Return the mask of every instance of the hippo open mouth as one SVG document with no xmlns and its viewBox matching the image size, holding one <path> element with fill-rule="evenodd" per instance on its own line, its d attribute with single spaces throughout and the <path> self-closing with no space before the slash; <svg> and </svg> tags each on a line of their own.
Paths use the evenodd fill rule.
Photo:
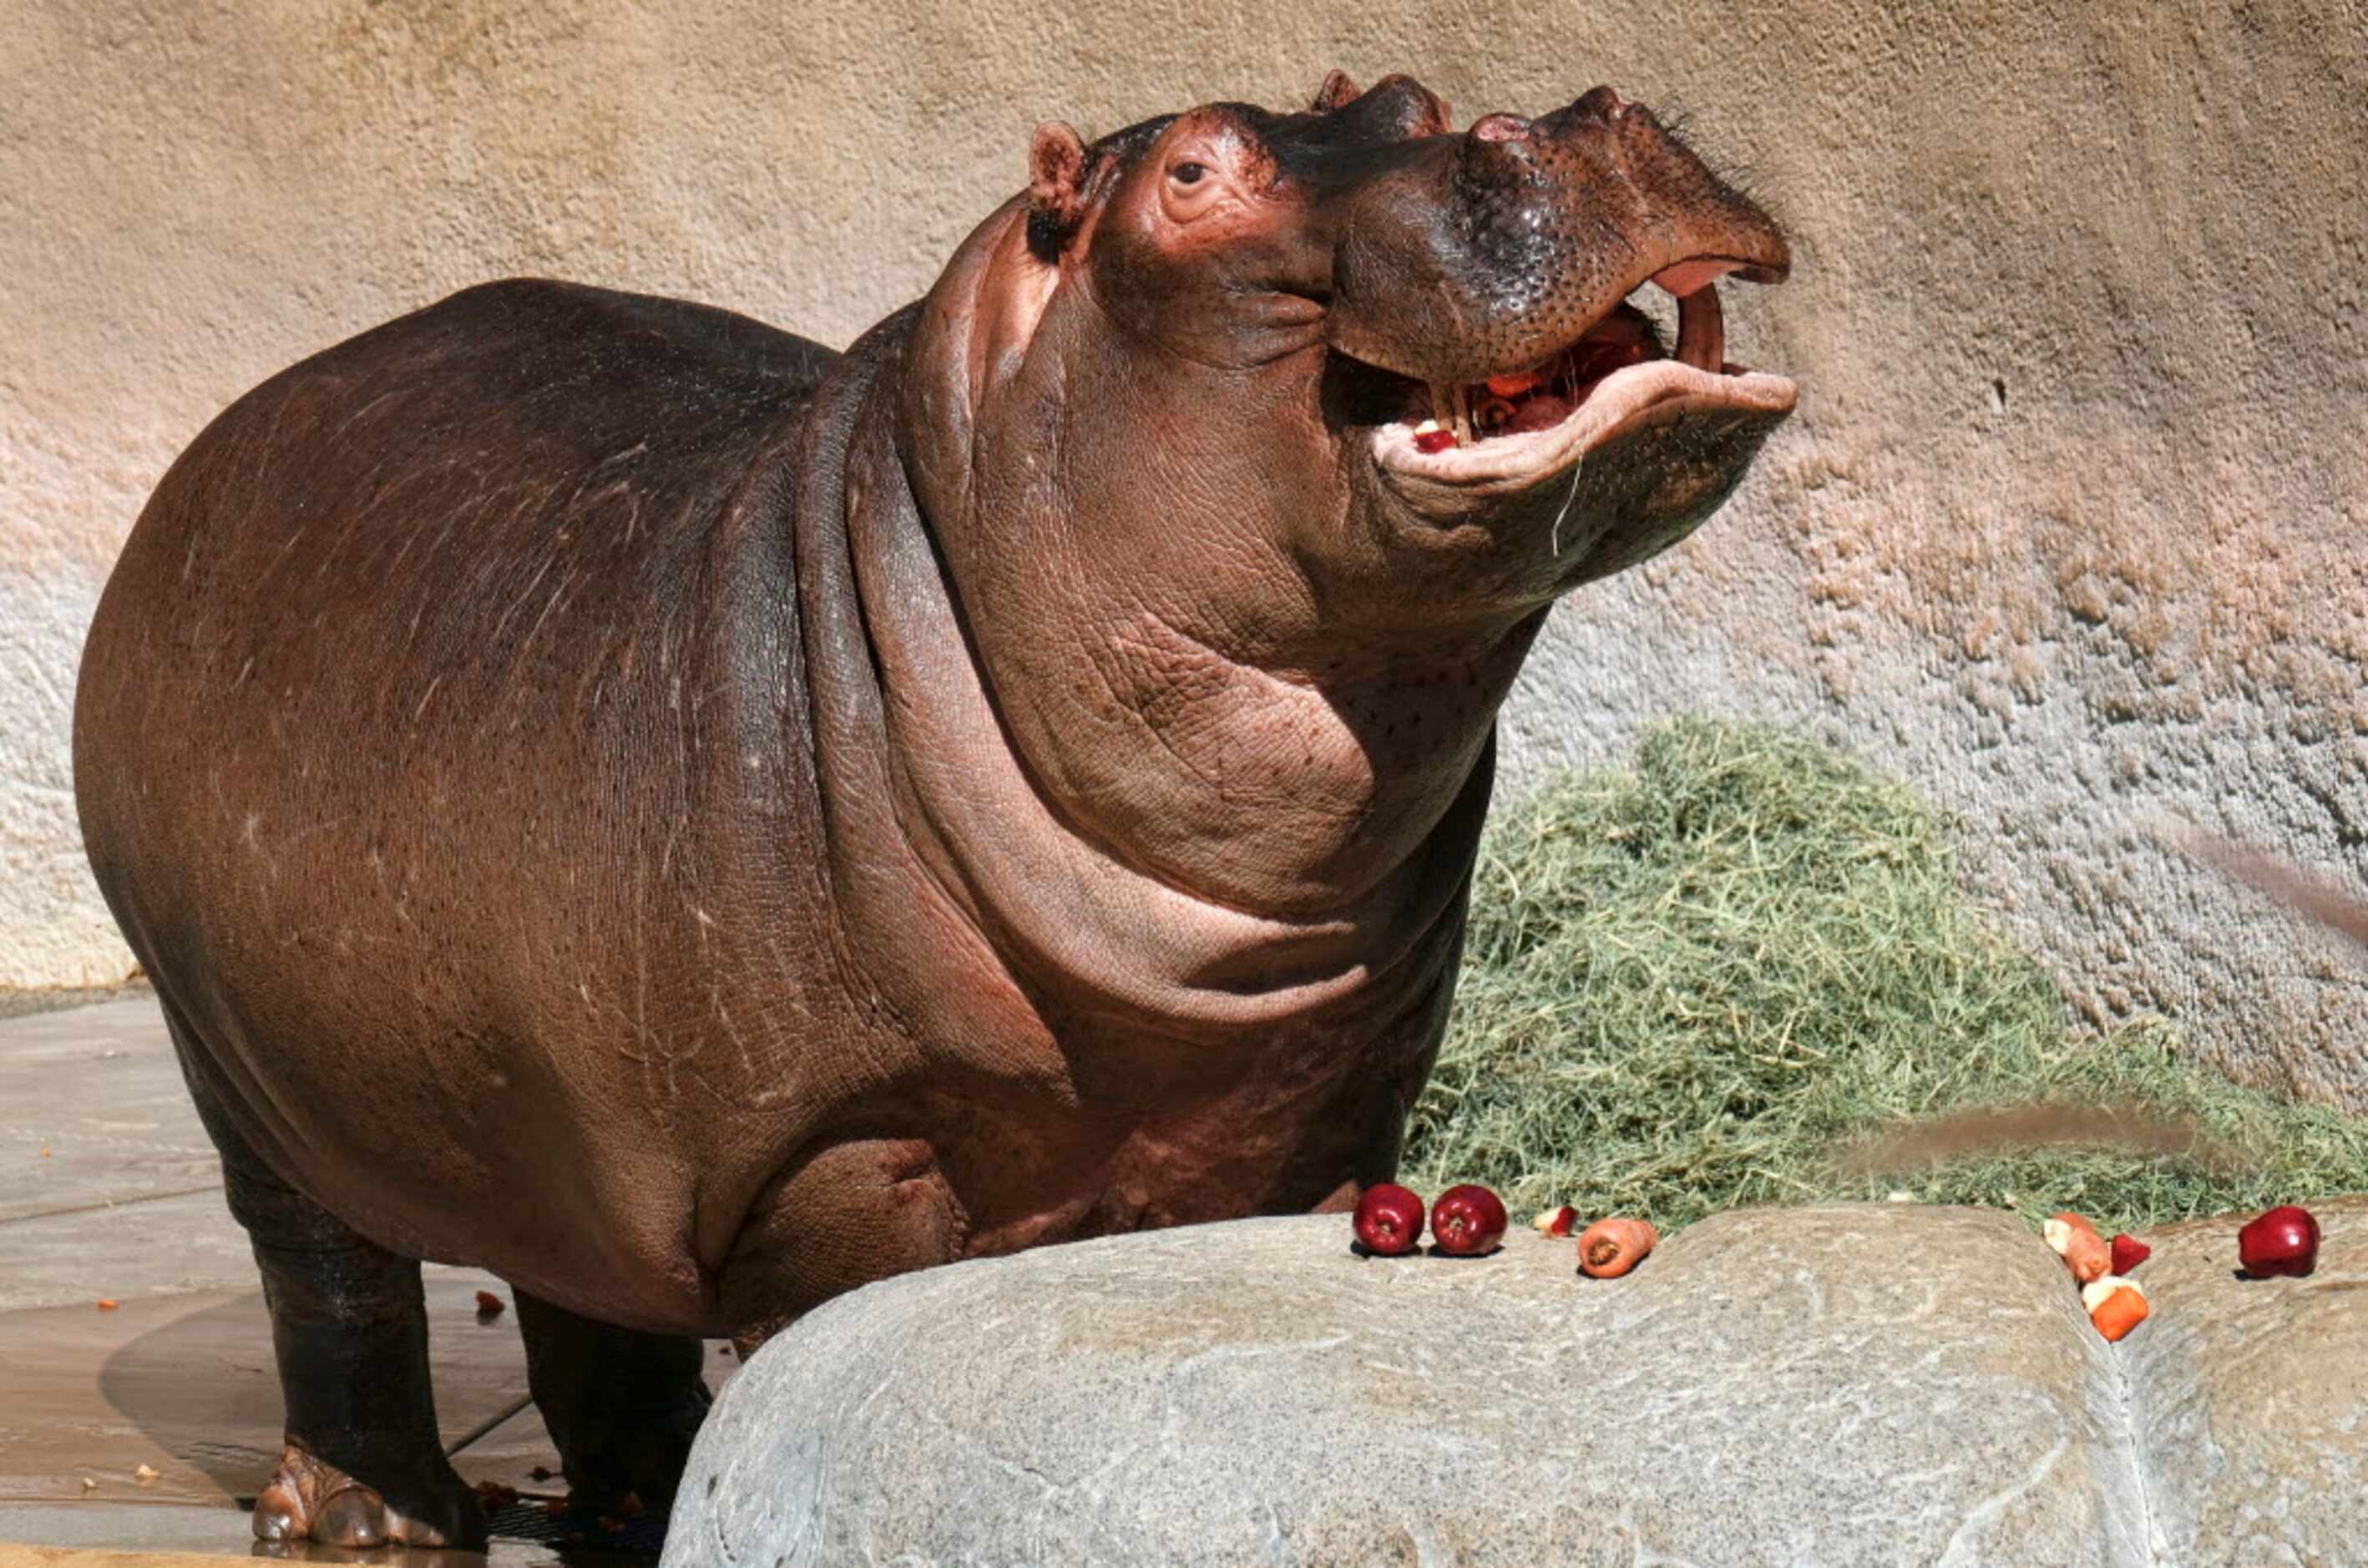
<svg viewBox="0 0 2368 1568">
<path fill-rule="evenodd" d="M 1348 437 L 1370 426 L 1365 446 L 1382 476 L 1428 520 L 1479 521 L 1471 501 L 1539 485 L 1618 437 L 1637 512 L 1691 513 L 1695 494 L 1724 493 L 1765 433 L 1793 406 L 1792 383 L 1728 361 L 1720 281 L 1781 282 L 1790 272 L 1790 246 L 1776 222 L 1717 175 L 1645 107 L 1602 86 L 1537 119 L 1495 112 L 1457 134 L 1435 113 L 1419 135 L 1369 151 L 1355 180 L 1339 177 L 1326 344 L 1357 369 L 1341 376 L 1354 400 L 1332 404 Z M 1651 284 L 1677 300 L 1675 344 L 1668 347 L 1630 297 Z M 1692 412 L 1723 416 L 1689 431 Z M 1674 465 L 1687 473 L 1645 474 Z"/>
<path fill-rule="evenodd" d="M 1647 280 L 1678 301 L 1678 339 L 1673 350 L 1665 347 L 1651 317 L 1631 301 L 1618 303 L 1566 347 L 1532 365 L 1468 383 L 1427 382 L 1367 365 L 1360 368 L 1389 385 L 1376 396 L 1397 406 L 1372 430 L 1373 460 L 1386 471 L 1485 493 L 1526 488 L 1566 471 L 1570 464 L 1653 411 L 1675 405 L 1736 408 L 1780 415 L 1791 410 L 1797 393 L 1790 380 L 1726 360 L 1724 314 L 1715 279 L 1731 272 L 1753 281 L 1777 281 L 1782 273 L 1722 259 L 1694 258 L 1662 268 Z"/>
</svg>

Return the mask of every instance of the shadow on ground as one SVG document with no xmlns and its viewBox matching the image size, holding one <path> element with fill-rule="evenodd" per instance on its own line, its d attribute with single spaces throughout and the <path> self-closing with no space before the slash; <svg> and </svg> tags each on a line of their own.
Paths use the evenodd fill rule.
<svg viewBox="0 0 2368 1568">
<path fill-rule="evenodd" d="M 172 1320 L 129 1341 L 106 1358 L 98 1372 L 98 1389 L 105 1403 L 158 1448 L 202 1474 L 217 1492 L 245 1506 L 270 1472 L 278 1452 L 283 1407 L 269 1358 L 270 1329 L 264 1301 L 259 1290 Z M 207 1369 L 208 1376 L 192 1378 L 192 1369 Z"/>
</svg>

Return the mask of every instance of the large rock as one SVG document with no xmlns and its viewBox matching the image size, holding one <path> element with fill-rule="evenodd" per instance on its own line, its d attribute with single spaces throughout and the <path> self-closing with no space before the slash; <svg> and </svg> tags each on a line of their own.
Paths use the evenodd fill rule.
<svg viewBox="0 0 2368 1568">
<path fill-rule="evenodd" d="M 767 1346 L 726 1392 L 700 1438 L 672 1525 L 666 1564 L 1207 1562 L 1724 1562 L 2100 1564 L 2334 1562 L 2355 1541 L 2367 1440 L 2368 1257 L 2368 1199 L 2325 1207 L 2328 1260 L 2311 1281 L 2234 1279 L 2233 1221 L 2166 1230 L 2144 1271 L 2156 1315 L 2118 1347 L 2095 1335 L 2059 1263 L 2022 1221 L 2001 1212 L 1883 1205 L 1734 1212 L 1687 1229 L 1624 1281 L 1578 1278 L 1572 1245 L 1521 1233 L 1490 1260 L 1358 1259 L 1341 1218 L 1251 1221 L 1089 1243 L 911 1275 L 839 1299 Z"/>
</svg>

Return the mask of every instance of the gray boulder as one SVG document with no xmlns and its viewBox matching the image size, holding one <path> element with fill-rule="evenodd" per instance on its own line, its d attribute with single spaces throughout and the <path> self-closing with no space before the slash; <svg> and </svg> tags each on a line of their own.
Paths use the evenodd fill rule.
<svg viewBox="0 0 2368 1568">
<path fill-rule="evenodd" d="M 1687 1229 L 1622 1281 L 1578 1277 L 1573 1245 L 1520 1231 L 1487 1260 L 1357 1258 L 1343 1217 L 1251 1221 L 1098 1241 L 908 1275 L 837 1300 L 767 1346 L 727 1389 L 700 1437 L 672 1522 L 665 1563 L 1457 1563 L 2179 1564 L 2357 1562 L 2368 1550 L 2357 1510 L 2368 1489 L 2368 1199 L 2317 1207 L 2328 1231 L 2319 1273 L 2308 1280 L 2237 1280 L 2233 1221 L 2201 1221 L 2152 1234 L 2157 1255 L 2140 1270 L 2155 1315 L 2117 1346 L 2094 1334 L 2062 1266 L 2023 1222 L 2000 1211 L 1880 1205 L 1731 1212 Z"/>
</svg>

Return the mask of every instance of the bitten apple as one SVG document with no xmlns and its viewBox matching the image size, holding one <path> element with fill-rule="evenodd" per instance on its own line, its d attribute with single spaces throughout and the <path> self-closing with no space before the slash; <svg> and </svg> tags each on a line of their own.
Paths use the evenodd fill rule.
<svg viewBox="0 0 2368 1568">
<path fill-rule="evenodd" d="M 1540 1211 L 1531 1221 L 1531 1227 L 1541 1234 L 1550 1239 L 1557 1239 L 1570 1235 L 1577 1227 L 1577 1211 L 1573 1206 L 1565 1204 Z"/>
</svg>

